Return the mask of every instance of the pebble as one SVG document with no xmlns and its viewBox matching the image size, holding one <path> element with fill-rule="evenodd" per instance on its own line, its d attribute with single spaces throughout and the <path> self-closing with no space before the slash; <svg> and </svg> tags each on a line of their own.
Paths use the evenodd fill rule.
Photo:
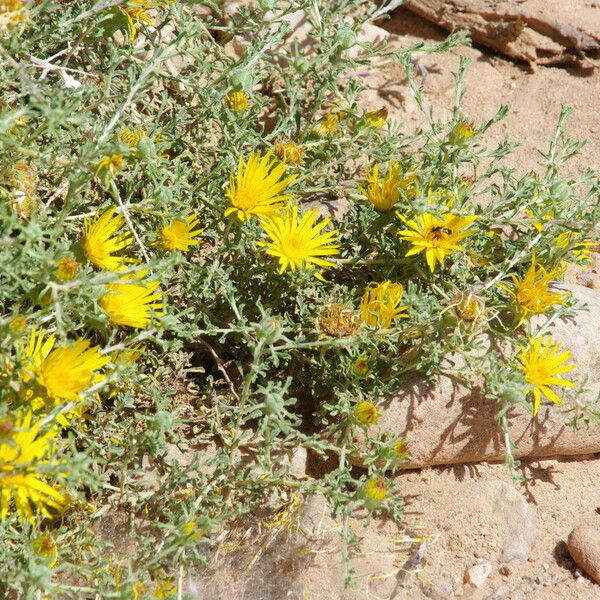
<svg viewBox="0 0 600 600">
<path fill-rule="evenodd" d="M 600 583 L 600 530 L 588 525 L 581 525 L 574 528 L 569 535 L 567 542 L 567 547 L 571 556 L 577 565 L 597 583 Z"/>
<path fill-rule="evenodd" d="M 469 583 L 478 588 L 483 586 L 486 580 L 491 573 L 493 568 L 491 564 L 487 563 L 482 563 L 473 566 L 466 570 L 464 577 L 465 583 Z"/>
</svg>

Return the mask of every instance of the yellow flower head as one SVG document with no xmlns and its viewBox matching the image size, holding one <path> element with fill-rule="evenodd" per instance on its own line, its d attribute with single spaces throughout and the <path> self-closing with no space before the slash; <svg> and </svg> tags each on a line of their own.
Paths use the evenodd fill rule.
<svg viewBox="0 0 600 600">
<path fill-rule="evenodd" d="M 329 223 L 332 219 L 324 218 L 317 222 L 320 212 L 316 209 L 307 210 L 300 218 L 298 212 L 298 206 L 294 205 L 284 214 L 280 214 L 260 220 L 265 234 L 271 239 L 267 242 L 258 242 L 259 246 L 266 248 L 266 253 L 278 258 L 280 266 L 279 273 L 289 270 L 306 269 L 317 267 L 329 268 L 335 265 L 333 261 L 321 257 L 336 255 L 340 253 L 336 229 L 325 233 L 320 233 Z M 315 273 L 318 279 L 322 279 L 319 273 Z"/>
<path fill-rule="evenodd" d="M 155 586 L 153 593 L 154 597 L 160 600 L 165 600 L 174 597 L 177 592 L 177 584 L 175 580 L 171 578 L 167 578 L 158 581 Z"/>
<path fill-rule="evenodd" d="M 360 377 L 364 377 L 368 373 L 370 368 L 368 359 L 364 356 L 360 356 L 356 358 L 352 364 L 352 371 L 356 376 Z"/>
<path fill-rule="evenodd" d="M 375 128 L 381 128 L 386 123 L 388 115 L 388 110 L 385 106 L 377 110 L 364 113 L 364 118 L 367 123 L 371 126 Z"/>
<path fill-rule="evenodd" d="M 541 265 L 536 262 L 535 256 L 533 256 L 531 264 L 527 272 L 523 278 L 519 278 L 515 275 L 511 275 L 515 289 L 511 289 L 501 283 L 500 286 L 511 294 L 515 299 L 522 313 L 522 317 L 519 325 L 531 314 L 538 314 L 546 312 L 554 306 L 564 304 L 569 294 L 549 291 L 549 287 L 553 280 L 561 273 L 561 269 L 555 269 L 549 272 Z"/>
<path fill-rule="evenodd" d="M 44 516 L 49 518 L 52 516 L 49 509 L 61 509 L 67 502 L 67 497 L 54 487 L 46 483 L 44 476 L 35 470 L 37 466 L 47 463 L 47 456 L 52 452 L 52 438 L 56 432 L 53 431 L 40 435 L 41 420 L 32 425 L 32 412 L 27 412 L 17 416 L 7 435 L 0 438 L 0 519 L 4 520 L 8 515 L 14 500 L 14 507 L 21 521 L 35 522 L 34 511 L 38 511 Z"/>
<path fill-rule="evenodd" d="M 543 394 L 555 404 L 562 405 L 563 402 L 550 386 L 575 386 L 573 382 L 563 379 L 560 375 L 573 369 L 575 365 L 564 364 L 571 358 L 570 352 L 566 351 L 561 352 L 560 344 L 553 344 L 551 337 L 544 338 L 540 337 L 534 339 L 529 338 L 529 347 L 521 350 L 519 368 L 523 371 L 526 381 L 534 387 L 532 391 L 534 399 L 533 404 L 533 415 L 537 414 Z"/>
<path fill-rule="evenodd" d="M 404 460 L 408 456 L 409 452 L 409 447 L 407 442 L 402 439 L 398 439 L 393 443 L 392 448 L 392 455 L 395 460 L 400 461 Z"/>
<path fill-rule="evenodd" d="M 337 130 L 341 121 L 345 119 L 346 115 L 345 111 L 340 111 L 327 113 L 313 129 L 313 131 L 317 136 L 322 137 L 333 135 Z"/>
<path fill-rule="evenodd" d="M 23 315 L 17 314 L 12 317 L 10 321 L 9 328 L 10 332 L 14 335 L 18 335 L 24 331 L 27 325 L 27 318 Z"/>
<path fill-rule="evenodd" d="M 145 139 L 149 139 L 148 135 L 143 128 L 139 127 L 135 127 L 131 128 L 126 128 L 120 131 L 118 135 L 119 139 L 124 143 L 131 148 L 137 148 L 140 142 Z"/>
<path fill-rule="evenodd" d="M 188 538 L 192 541 L 197 541 L 204 536 L 204 530 L 200 527 L 196 521 L 186 521 L 181 527 L 181 531 L 184 537 Z"/>
<path fill-rule="evenodd" d="M 283 162 L 290 165 L 296 165 L 302 162 L 302 157 L 304 149 L 296 144 L 294 141 L 279 142 L 273 149 L 274 154 Z"/>
<path fill-rule="evenodd" d="M 143 24 L 153 26 L 153 20 L 148 10 L 160 7 L 164 5 L 165 1 L 145 0 L 129 0 L 124 6 L 120 6 L 119 9 L 126 19 L 130 42 L 134 42 L 138 32 L 138 25 Z"/>
<path fill-rule="evenodd" d="M 121 154 L 116 153 L 110 156 L 104 156 L 99 162 L 96 167 L 95 175 L 107 172 L 111 174 L 109 175 L 114 175 L 115 172 L 122 169 L 124 162 L 123 158 Z"/>
<path fill-rule="evenodd" d="M 113 255 L 127 247 L 132 241 L 132 236 L 128 233 L 118 233 L 126 221 L 122 215 L 115 215 L 115 208 L 111 208 L 105 211 L 97 220 L 86 219 L 84 225 L 84 235 L 80 242 L 86 256 L 93 264 L 99 268 L 111 271 L 118 271 L 123 269 L 126 262 L 131 262 L 131 259 Z"/>
<path fill-rule="evenodd" d="M 591 255 L 593 250 L 599 247 L 598 243 L 591 240 L 579 240 L 577 234 L 572 231 L 565 231 L 558 236 L 556 240 L 556 246 L 562 249 L 566 249 L 570 247 L 575 257 L 576 258 L 584 263 L 588 263 L 591 262 Z"/>
<path fill-rule="evenodd" d="M 458 318 L 465 322 L 472 323 L 477 321 L 484 315 L 485 307 L 483 300 L 472 292 L 461 292 L 456 295 L 454 299 L 454 311 Z"/>
<path fill-rule="evenodd" d="M 0 31 L 16 25 L 28 21 L 28 12 L 23 0 L 0 0 Z"/>
<path fill-rule="evenodd" d="M 369 401 L 362 401 L 357 404 L 354 410 L 354 414 L 356 418 L 359 422 L 363 424 L 368 425 L 376 423 L 379 418 L 379 412 L 376 405 Z"/>
<path fill-rule="evenodd" d="M 361 303 L 361 318 L 364 323 L 368 325 L 386 329 L 390 327 L 395 319 L 408 316 L 401 313 L 407 310 L 407 306 L 400 304 L 404 290 L 402 284 L 385 281 L 380 283 L 372 282 L 366 287 Z"/>
<path fill-rule="evenodd" d="M 194 238 L 202 233 L 203 229 L 196 229 L 199 223 L 199 217 L 195 214 L 191 214 L 185 220 L 175 219 L 168 225 L 163 226 L 160 231 L 158 237 L 158 244 L 165 250 L 178 250 L 186 253 L 190 248 L 201 243 L 201 241 Z"/>
<path fill-rule="evenodd" d="M 98 300 L 99 306 L 107 313 L 111 322 L 118 325 L 136 328 L 144 328 L 149 324 L 153 312 L 158 316 L 162 315 L 164 304 L 160 302 L 163 296 L 163 292 L 155 292 L 161 283 L 156 281 L 151 282 L 134 279 L 135 276 L 129 275 L 121 278 L 118 283 L 107 284 L 107 293 Z M 147 271 L 140 271 L 136 277 L 144 277 Z"/>
<path fill-rule="evenodd" d="M 242 112 L 248 110 L 249 106 L 249 100 L 248 96 L 245 92 L 239 91 L 228 93 L 224 100 L 225 103 L 228 108 L 236 112 Z"/>
<path fill-rule="evenodd" d="M 475 129 L 474 124 L 470 121 L 465 120 L 461 120 L 454 126 L 450 134 L 450 139 L 455 143 L 465 142 L 471 138 L 475 134 Z"/>
<path fill-rule="evenodd" d="M 241 156 L 238 165 L 237 174 L 231 173 L 230 180 L 226 190 L 226 195 L 232 204 L 225 212 L 225 217 L 235 213 L 242 222 L 255 215 L 263 217 L 274 215 L 282 209 L 285 201 L 293 198 L 295 194 L 283 193 L 290 184 L 296 179 L 297 175 L 293 175 L 284 178 L 286 169 L 284 164 L 274 159 L 271 152 L 263 156 L 256 152 L 252 152 L 245 163 Z"/>
<path fill-rule="evenodd" d="M 339 303 L 334 303 L 324 306 L 319 315 L 318 322 L 319 328 L 322 332 L 331 337 L 343 337 L 352 335 L 358 330 L 358 324 L 356 314 L 353 308 Z"/>
<path fill-rule="evenodd" d="M 423 213 L 415 220 L 407 219 L 399 214 L 399 218 L 404 221 L 408 228 L 397 233 L 412 246 L 406 254 L 407 257 L 425 251 L 426 260 L 432 273 L 435 269 L 436 263 L 443 265 L 446 256 L 455 251 L 460 251 L 464 249 L 458 244 L 461 240 L 475 233 L 475 231 L 466 229 L 476 220 L 477 216 L 463 216 L 446 213 L 442 215 L 442 220 L 429 213 Z"/>
<path fill-rule="evenodd" d="M 10 176 L 9 181 L 12 189 L 11 208 L 21 217 L 26 218 L 30 217 L 38 200 L 37 188 L 38 182 L 37 168 L 35 164 L 20 160 L 14 164 L 13 171 Z"/>
<path fill-rule="evenodd" d="M 78 271 L 78 264 L 76 260 L 72 258 L 64 257 L 57 261 L 56 266 L 55 276 L 59 279 L 63 281 L 68 281 L 73 279 L 77 275 Z"/>
<path fill-rule="evenodd" d="M 390 211 L 400 198 L 399 188 L 402 186 L 403 180 L 400 176 L 400 164 L 390 162 L 388 168 L 386 175 L 381 181 L 379 177 L 379 167 L 376 163 L 372 168 L 367 177 L 359 188 L 378 212 L 385 212 Z"/>
<path fill-rule="evenodd" d="M 45 559 L 49 568 L 53 568 L 56 564 L 58 557 L 58 552 L 57 543 L 50 533 L 45 533 L 38 536 L 32 541 L 32 548 L 37 555 Z"/>
<path fill-rule="evenodd" d="M 23 366 L 22 375 L 25 382 L 35 377 L 37 383 L 44 387 L 48 397 L 56 404 L 63 400 L 80 400 L 80 394 L 94 383 L 102 381 L 103 377 L 94 373 L 110 362 L 110 356 L 102 355 L 98 346 L 90 347 L 90 341 L 81 337 L 72 345 L 55 347 L 56 338 L 53 334 L 46 338 L 43 332 L 34 329 L 30 333 L 27 344 L 20 356 Z"/>
<path fill-rule="evenodd" d="M 388 489 L 385 481 L 380 478 L 371 478 L 364 483 L 363 492 L 365 499 L 369 502 L 373 502 L 377 503 L 386 499 L 388 495 Z"/>
</svg>

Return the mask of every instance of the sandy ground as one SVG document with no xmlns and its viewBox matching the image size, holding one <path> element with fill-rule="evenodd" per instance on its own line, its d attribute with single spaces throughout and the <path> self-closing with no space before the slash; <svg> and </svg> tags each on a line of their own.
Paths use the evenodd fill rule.
<svg viewBox="0 0 600 600">
<path fill-rule="evenodd" d="M 356 589 L 344 589 L 339 538 L 335 533 L 342 525 L 324 517 L 318 542 L 273 536 L 270 547 L 257 558 L 256 546 L 222 559 L 191 584 L 202 600 L 327 600 L 453 598 L 476 600 L 600 600 L 600 587 L 576 569 L 566 550 L 565 541 L 572 528 L 582 522 L 600 523 L 600 459 L 593 456 L 575 460 L 547 460 L 524 463 L 520 472 L 525 481 L 518 486 L 535 513 L 537 535 L 528 561 L 501 563 L 498 556 L 507 535 L 489 507 L 476 499 L 472 492 L 477 482 L 493 480 L 510 481 L 507 469 L 499 464 L 465 465 L 401 473 L 396 480 L 406 502 L 406 517 L 401 530 L 391 523 L 359 516 L 348 524 L 361 541 L 361 551 L 350 560 L 355 572 Z M 423 94 L 439 119 L 449 116 L 454 96 L 453 77 L 460 53 L 472 59 L 465 78 L 464 115 L 477 122 L 490 118 L 503 102 L 512 105 L 508 118 L 490 130 L 485 139 L 492 144 L 506 138 L 519 143 L 514 162 L 520 173 L 540 169 L 544 163 L 540 151 L 546 150 L 563 103 L 576 109 L 568 122 L 569 136 L 590 142 L 570 164 L 574 173 L 582 173 L 589 167 L 598 168 L 600 152 L 600 70 L 579 71 L 565 68 L 540 68 L 533 70 L 479 48 L 464 48 L 452 54 L 420 55 L 419 62 L 428 74 L 423 81 Z M 370 110 L 385 105 L 408 132 L 427 125 L 427 117 L 417 107 L 400 66 L 370 71 L 364 79 L 369 89 L 362 97 L 363 106 Z M 542 6 L 558 18 L 566 18 L 590 31 L 600 33 L 600 1 L 527 0 L 518 4 L 531 8 Z M 441 42 L 446 33 L 401 9 L 383 26 L 395 36 L 393 44 L 406 47 L 420 40 Z M 491 573 L 481 588 L 462 582 L 467 568 L 484 563 L 491 565 Z"/>
</svg>

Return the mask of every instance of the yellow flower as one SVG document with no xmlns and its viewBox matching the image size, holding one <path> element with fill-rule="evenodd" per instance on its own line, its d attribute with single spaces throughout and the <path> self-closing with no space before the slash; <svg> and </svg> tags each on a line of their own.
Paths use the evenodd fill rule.
<svg viewBox="0 0 600 600">
<path fill-rule="evenodd" d="M 359 422 L 363 424 L 368 425 L 376 423 L 379 418 L 379 412 L 376 405 L 369 401 L 362 401 L 357 404 L 354 410 L 354 414 L 356 418 Z"/>
<path fill-rule="evenodd" d="M 573 382 L 563 379 L 560 375 L 573 369 L 576 365 L 568 365 L 564 364 L 571 358 L 570 352 L 566 351 L 561 352 L 560 344 L 553 344 L 551 337 L 543 338 L 539 337 L 535 339 L 529 337 L 529 348 L 521 350 L 519 367 L 524 373 L 526 381 L 534 387 L 532 391 L 534 399 L 533 404 L 533 415 L 537 414 L 543 394 L 555 404 L 562 405 L 564 401 L 548 386 L 575 386 Z"/>
<path fill-rule="evenodd" d="M 450 133 L 450 138 L 453 143 L 458 143 L 465 142 L 471 138 L 475 132 L 474 124 L 470 121 L 465 120 L 461 120 L 455 125 Z"/>
<path fill-rule="evenodd" d="M 554 279 L 561 273 L 561 269 L 555 269 L 549 272 L 541 265 L 536 262 L 535 256 L 532 256 L 532 261 L 530 266 L 522 280 L 515 275 L 511 275 L 514 286 L 514 290 L 502 284 L 498 285 L 510 293 L 516 300 L 522 312 L 522 317 L 519 325 L 531 314 L 539 314 L 547 311 L 556 305 L 564 304 L 569 294 L 549 291 L 549 286 Z"/>
<path fill-rule="evenodd" d="M 352 370 L 355 375 L 359 377 L 364 377 L 369 371 L 369 363 L 368 359 L 364 356 L 360 356 L 356 358 L 352 364 Z"/>
<path fill-rule="evenodd" d="M 10 321 L 9 328 L 10 332 L 15 335 L 22 333 L 25 329 L 27 325 L 27 318 L 23 315 L 17 314 L 12 317 Z"/>
<path fill-rule="evenodd" d="M 556 246 L 562 249 L 566 249 L 572 246 L 571 250 L 577 259 L 585 263 L 591 262 L 591 256 L 593 249 L 598 247 L 598 243 L 591 240 L 578 240 L 576 232 L 570 231 L 565 231 L 556 238 Z"/>
<path fill-rule="evenodd" d="M 456 295 L 454 299 L 454 313 L 463 321 L 471 323 L 479 320 L 483 316 L 485 308 L 483 300 L 476 296 L 473 292 L 469 291 L 470 292 L 461 292 Z"/>
<path fill-rule="evenodd" d="M 175 581 L 171 578 L 167 578 L 157 582 L 153 593 L 154 597 L 162 600 L 167 599 L 173 596 L 177 593 L 177 585 Z"/>
<path fill-rule="evenodd" d="M 191 247 L 200 244 L 201 241 L 193 238 L 202 233 L 203 229 L 196 229 L 199 223 L 199 217 L 195 214 L 191 214 L 185 220 L 177 219 L 173 220 L 170 224 L 162 227 L 159 233 L 159 245 L 166 250 L 179 250 L 186 253 Z"/>
<path fill-rule="evenodd" d="M 163 296 L 163 292 L 155 292 L 161 283 L 156 281 L 151 282 L 134 279 L 135 276 L 130 275 L 120 278 L 119 283 L 107 284 L 107 294 L 102 296 L 98 302 L 99 306 L 107 313 L 111 322 L 118 325 L 136 328 L 144 328 L 149 324 L 153 312 L 158 316 L 162 315 L 163 303 L 159 302 Z M 147 271 L 140 271 L 136 277 L 144 277 Z"/>
<path fill-rule="evenodd" d="M 422 213 L 417 220 L 409 220 L 398 214 L 399 218 L 405 222 L 409 229 L 397 232 L 403 239 L 411 243 L 412 247 L 405 255 L 410 256 L 425 251 L 427 264 L 433 273 L 437 262 L 443 265 L 446 256 L 455 251 L 460 251 L 464 249 L 458 244 L 461 240 L 475 233 L 475 231 L 466 229 L 476 220 L 477 216 L 463 216 L 444 213 L 441 220 L 430 213 Z"/>
<path fill-rule="evenodd" d="M 96 267 L 112 271 L 118 271 L 124 268 L 126 262 L 131 262 L 131 260 L 113 254 L 127 247 L 132 241 L 132 236 L 128 233 L 118 233 L 126 221 L 122 215 L 115 215 L 115 207 L 107 209 L 97 220 L 86 219 L 84 225 L 84 235 L 80 242 L 86 256 Z"/>
<path fill-rule="evenodd" d="M 150 0 L 128 0 L 127 5 L 118 7 L 126 19 L 130 42 L 134 42 L 138 32 L 138 25 L 143 24 L 153 26 L 153 20 L 148 10 L 162 6 L 166 3 L 165 2 Z"/>
<path fill-rule="evenodd" d="M 36 471 L 36 466 L 47 463 L 47 455 L 52 451 L 52 439 L 54 430 L 39 436 L 41 419 L 32 425 L 32 413 L 28 412 L 17 416 L 6 436 L 10 440 L 0 442 L 0 519 L 4 520 L 8 515 L 13 499 L 16 511 L 21 521 L 28 520 L 32 525 L 35 521 L 34 511 L 38 511 L 48 518 L 52 516 L 48 509 L 60 509 L 67 501 L 67 497 L 54 487 L 46 483 L 44 476 Z"/>
<path fill-rule="evenodd" d="M 121 154 L 116 153 L 110 156 L 104 156 L 99 162 L 96 168 L 95 175 L 98 175 L 106 171 L 112 175 L 114 175 L 115 171 L 122 169 L 124 162 L 123 158 Z"/>
<path fill-rule="evenodd" d="M 317 125 L 313 128 L 313 132 L 320 137 L 325 137 L 334 134 L 337 130 L 340 123 L 346 117 L 346 113 L 343 110 L 338 112 L 330 112 L 325 115 Z"/>
<path fill-rule="evenodd" d="M 380 478 L 371 478 L 364 483 L 363 492 L 366 500 L 372 502 L 380 502 L 386 499 L 388 495 L 388 489 L 385 481 Z"/>
<path fill-rule="evenodd" d="M 359 188 L 378 212 L 386 212 L 392 209 L 398 201 L 400 197 L 399 189 L 402 185 L 404 180 L 400 176 L 400 164 L 390 162 L 388 168 L 386 176 L 381 180 L 379 178 L 379 167 L 377 164 L 373 165 L 367 177 L 359 187 Z"/>
<path fill-rule="evenodd" d="M 143 128 L 139 127 L 135 127 L 131 128 L 126 128 L 120 131 L 118 135 L 119 139 L 124 143 L 131 148 L 137 148 L 140 142 L 145 139 L 149 139 L 148 135 Z"/>
<path fill-rule="evenodd" d="M 401 304 L 401 300 L 404 290 L 402 284 L 385 281 L 380 283 L 372 282 L 366 287 L 361 303 L 361 318 L 364 323 L 368 325 L 386 329 L 390 327 L 395 319 L 408 316 L 401 313 L 407 310 L 407 306 Z"/>
<path fill-rule="evenodd" d="M 324 306 L 319 315 L 318 323 L 320 330 L 330 337 L 342 337 L 349 336 L 356 332 L 358 328 L 356 313 L 353 308 L 339 303 L 334 303 Z"/>
<path fill-rule="evenodd" d="M 551 210 L 548 211 L 540 217 L 541 221 L 535 221 L 531 223 L 534 228 L 539 232 L 540 232 L 545 228 L 544 221 L 553 219 L 555 216 L 554 212 Z M 531 220 L 537 217 L 531 209 L 525 209 L 524 214 Z"/>
<path fill-rule="evenodd" d="M 238 91 L 229 93 L 225 98 L 224 101 L 228 108 L 234 111 L 238 112 L 242 112 L 248 110 L 249 106 L 249 100 L 248 95 L 244 92 Z"/>
<path fill-rule="evenodd" d="M 402 439 L 398 439 L 393 443 L 392 448 L 392 454 L 394 459 L 398 461 L 402 461 L 408 456 L 409 452 L 409 447 L 407 442 Z"/>
<path fill-rule="evenodd" d="M 282 161 L 290 165 L 296 165 L 301 163 L 304 149 L 300 147 L 293 141 L 279 142 L 273 149 L 274 154 Z"/>
<path fill-rule="evenodd" d="M 15 25 L 26 22 L 28 19 L 28 12 L 22 0 L 0 0 L 0 30 L 3 30 Z"/>
<path fill-rule="evenodd" d="M 375 128 L 381 128 L 386 123 L 388 115 L 388 110 L 385 106 L 377 110 L 364 113 L 364 118 L 367 123 L 371 126 Z"/>
<path fill-rule="evenodd" d="M 200 528 L 197 522 L 193 521 L 187 521 L 182 525 L 181 530 L 184 536 L 188 538 L 193 541 L 197 541 L 204 536 L 204 529 Z"/>
<path fill-rule="evenodd" d="M 267 242 L 258 242 L 259 246 L 266 248 L 266 253 L 278 258 L 280 266 L 279 274 L 287 270 L 309 269 L 313 266 L 327 268 L 334 266 L 334 262 L 321 257 L 335 255 L 340 253 L 336 230 L 320 233 L 331 222 L 331 218 L 325 218 L 317 222 L 320 212 L 316 209 L 307 210 L 299 219 L 298 206 L 294 205 L 284 213 L 260 220 L 263 229 L 271 241 Z M 318 272 L 314 275 L 321 279 L 323 278 Z"/>
<path fill-rule="evenodd" d="M 429 204 L 437 208 L 450 209 L 456 202 L 458 196 L 447 188 L 438 188 L 434 190 L 429 189 L 426 201 Z"/>
<path fill-rule="evenodd" d="M 252 152 L 245 163 L 241 156 L 238 165 L 237 174 L 231 173 L 229 183 L 226 190 L 226 195 L 232 204 L 225 212 L 225 218 L 234 212 L 242 222 L 254 216 L 272 216 L 281 210 L 285 201 L 293 198 L 294 194 L 281 193 L 296 179 L 297 175 L 292 175 L 285 178 L 285 165 L 273 159 L 271 151 L 262 157 L 258 152 Z"/>
<path fill-rule="evenodd" d="M 38 201 L 37 186 L 38 183 L 37 168 L 35 164 L 20 160 L 14 164 L 13 171 L 9 178 L 9 181 L 12 189 L 11 206 L 14 211 L 20 216 L 24 218 L 30 217 Z"/>
<path fill-rule="evenodd" d="M 32 542 L 32 547 L 35 553 L 45 559 L 49 568 L 53 568 L 56 564 L 58 556 L 58 551 L 56 541 L 49 532 L 36 537 Z"/>
<path fill-rule="evenodd" d="M 23 363 L 22 377 L 26 382 L 33 376 L 40 385 L 44 387 L 48 396 L 54 403 L 58 403 L 62 400 L 80 400 L 80 393 L 93 384 L 102 381 L 103 377 L 93 373 L 110 362 L 110 356 L 102 355 L 99 346 L 90 347 L 90 341 L 81 337 L 72 345 L 55 347 L 56 338 L 53 334 L 44 339 L 44 332 L 33 329 L 30 334 L 27 345 L 22 353 L 21 359 Z"/>
<path fill-rule="evenodd" d="M 63 257 L 57 261 L 56 266 L 55 276 L 59 279 L 63 281 L 68 281 L 73 279 L 77 275 L 78 271 L 78 264 L 76 260 L 72 258 Z"/>
</svg>

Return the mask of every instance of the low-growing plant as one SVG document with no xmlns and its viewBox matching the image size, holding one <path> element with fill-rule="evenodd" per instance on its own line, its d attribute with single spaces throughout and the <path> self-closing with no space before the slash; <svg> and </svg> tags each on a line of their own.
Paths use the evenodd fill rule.
<svg viewBox="0 0 600 600">
<path fill-rule="evenodd" d="M 508 465 L 515 466 L 505 413 L 518 403 L 535 415 L 542 402 L 570 402 L 578 389 L 569 378 L 570 356 L 530 324 L 533 314 L 564 315 L 577 309 L 568 294 L 551 289 L 567 262 L 587 262 L 598 217 L 598 180 L 592 172 L 572 178 L 563 165 L 581 146 L 564 135 L 565 108 L 547 153 L 544 172 L 519 175 L 510 162 L 511 142 L 487 148 L 484 133 L 506 114 L 505 106 L 488 122 L 472 123 L 461 112 L 463 59 L 456 77 L 457 91 L 452 120 L 441 123 L 428 112 L 413 66 L 414 53 L 446 52 L 468 41 L 456 33 L 440 44 L 392 48 L 360 38 L 361 24 L 383 17 L 389 9 L 367 1 L 265 0 L 235 8 L 213 2 L 126 0 L 88 2 L 0 0 L 1 71 L 0 144 L 0 525 L 0 596 L 8 598 L 182 598 L 184 576 L 209 560 L 232 524 L 251 519 L 292 530 L 290 514 L 314 493 L 323 494 L 344 524 L 341 534 L 351 543 L 348 517 L 358 511 L 402 518 L 402 496 L 392 477 L 410 451 L 404 439 L 370 433 L 382 410 L 379 400 L 396 392 L 411 372 L 427 379 L 450 372 L 445 356 L 463 356 L 465 366 L 451 372 L 467 382 L 485 378 L 484 394 L 498 402 L 498 426 L 506 432 Z M 360 107 L 361 71 L 393 62 L 406 66 L 407 87 L 430 118 L 428 128 L 412 135 L 388 117 L 386 107 L 366 112 Z M 291 457 L 301 449 L 334 465 L 310 476 L 293 471 Z M 504 352 L 479 352 L 488 335 L 496 336 Z M 307 25 L 305 40 L 291 35 L 301 13 Z M 593 416 L 593 409 L 573 403 L 577 419 Z"/>
</svg>

